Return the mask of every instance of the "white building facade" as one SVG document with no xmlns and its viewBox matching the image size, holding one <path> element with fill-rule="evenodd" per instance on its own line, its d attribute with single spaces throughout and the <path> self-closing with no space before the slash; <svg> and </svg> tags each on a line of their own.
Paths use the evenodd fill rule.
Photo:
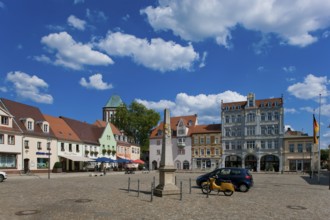
<svg viewBox="0 0 330 220">
<path fill-rule="evenodd" d="M 278 172 L 283 170 L 282 164 L 282 155 L 284 131 L 284 117 L 283 98 L 275 98 L 259 100 L 255 100 L 255 94 L 251 93 L 247 97 L 247 101 L 227 103 L 221 103 L 222 138 L 222 147 L 223 151 L 221 167 L 242 167 L 250 169 L 254 171 L 273 171 Z"/>
</svg>

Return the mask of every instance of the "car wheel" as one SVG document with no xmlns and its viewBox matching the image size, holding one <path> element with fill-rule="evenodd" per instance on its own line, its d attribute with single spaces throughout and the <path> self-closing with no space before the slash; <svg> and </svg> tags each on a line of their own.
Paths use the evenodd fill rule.
<svg viewBox="0 0 330 220">
<path fill-rule="evenodd" d="M 249 189 L 247 185 L 243 183 L 243 185 L 242 183 L 239 187 L 239 191 L 243 192 L 247 192 Z"/>
<path fill-rule="evenodd" d="M 4 178 L 3 175 L 0 175 L 0 182 L 3 182 Z"/>
</svg>

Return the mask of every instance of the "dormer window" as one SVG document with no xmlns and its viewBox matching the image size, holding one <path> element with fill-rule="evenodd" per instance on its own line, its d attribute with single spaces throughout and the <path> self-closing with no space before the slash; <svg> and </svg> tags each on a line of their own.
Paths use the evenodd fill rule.
<svg viewBox="0 0 330 220">
<path fill-rule="evenodd" d="M 192 126 L 193 123 L 192 120 L 189 120 L 188 125 L 191 126 Z"/>
<path fill-rule="evenodd" d="M 162 134 L 162 130 L 158 130 L 157 132 L 157 136 L 161 136 Z"/>
<path fill-rule="evenodd" d="M 44 124 L 43 127 L 43 132 L 48 133 L 49 133 L 49 128 L 48 124 Z"/>
<path fill-rule="evenodd" d="M 33 122 L 31 121 L 27 121 L 27 129 L 29 130 L 33 130 Z"/>
<path fill-rule="evenodd" d="M 4 125 L 8 125 L 9 123 L 9 117 L 7 116 L 1 116 L 1 124 Z"/>
</svg>

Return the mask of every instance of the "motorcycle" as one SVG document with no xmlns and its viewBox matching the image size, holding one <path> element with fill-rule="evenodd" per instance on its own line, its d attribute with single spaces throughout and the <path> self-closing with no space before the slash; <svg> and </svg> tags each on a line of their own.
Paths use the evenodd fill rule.
<svg viewBox="0 0 330 220">
<path fill-rule="evenodd" d="M 223 181 L 225 180 L 220 181 L 220 185 L 217 185 L 216 180 L 219 177 L 215 176 L 213 177 L 209 177 L 209 181 L 205 182 L 202 183 L 202 191 L 204 194 L 208 194 L 212 191 L 217 191 L 218 193 L 223 192 L 225 196 L 230 196 L 233 194 L 235 190 L 234 185 L 230 182 L 232 181 Z"/>
</svg>

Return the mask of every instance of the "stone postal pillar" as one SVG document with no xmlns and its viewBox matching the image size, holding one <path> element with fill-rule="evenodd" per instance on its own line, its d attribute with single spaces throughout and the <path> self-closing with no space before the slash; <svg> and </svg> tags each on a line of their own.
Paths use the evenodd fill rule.
<svg viewBox="0 0 330 220">
<path fill-rule="evenodd" d="M 173 163 L 172 145 L 171 138 L 170 112 L 169 109 L 165 109 L 164 112 L 163 135 L 162 148 L 160 165 L 159 172 L 159 184 L 154 190 L 154 195 L 161 197 L 167 195 L 173 195 L 180 194 L 180 190 L 179 189 L 175 184 L 175 172 L 176 170 Z"/>
</svg>

